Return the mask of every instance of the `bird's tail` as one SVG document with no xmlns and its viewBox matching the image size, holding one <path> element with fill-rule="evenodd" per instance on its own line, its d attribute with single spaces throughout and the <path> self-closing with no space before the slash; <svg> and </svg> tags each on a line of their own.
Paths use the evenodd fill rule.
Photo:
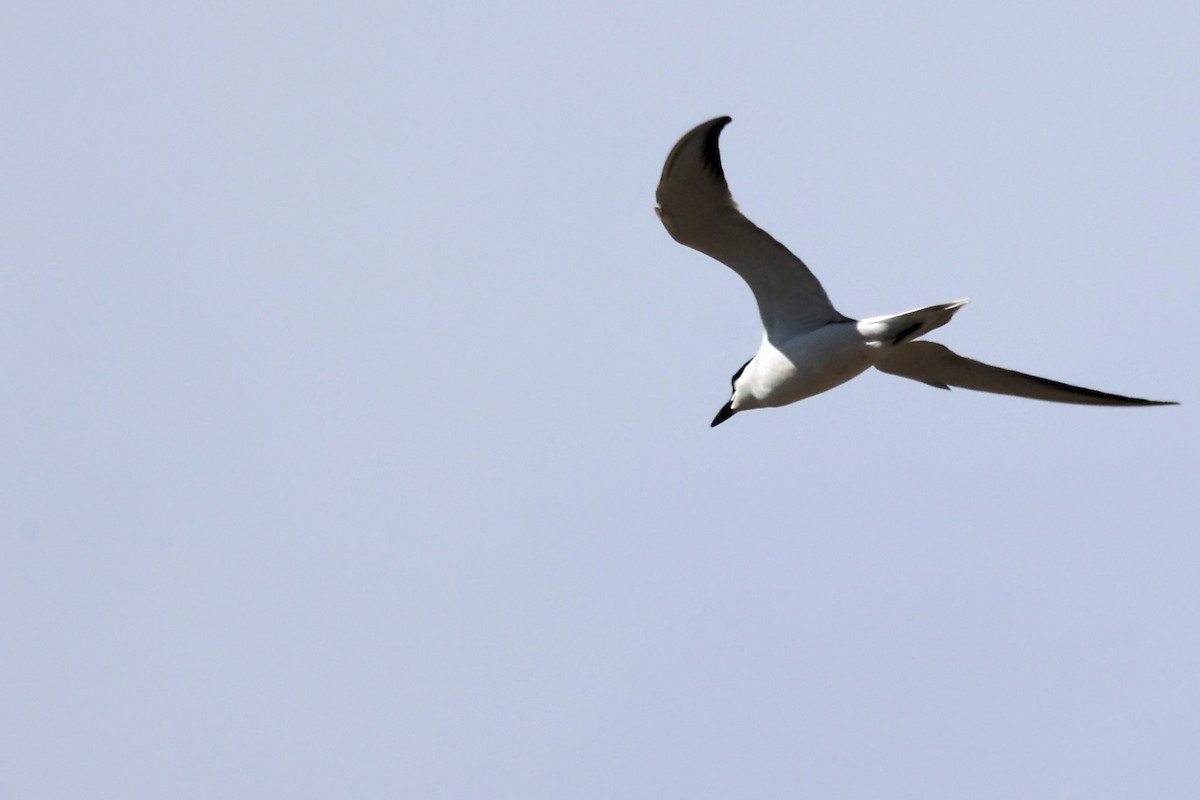
<svg viewBox="0 0 1200 800">
<path fill-rule="evenodd" d="M 860 325 L 878 326 L 872 332 L 880 341 L 894 346 L 920 337 L 946 324 L 959 309 L 970 301 L 963 299 L 951 302 L 939 304 L 894 315 L 870 318 L 861 321 Z"/>
</svg>

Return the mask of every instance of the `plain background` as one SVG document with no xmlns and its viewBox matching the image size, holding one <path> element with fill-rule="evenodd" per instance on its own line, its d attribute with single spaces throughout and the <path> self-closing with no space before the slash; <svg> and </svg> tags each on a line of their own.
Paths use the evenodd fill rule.
<svg viewBox="0 0 1200 800">
<path fill-rule="evenodd" d="M 402 3 L 15 3 L 0 14 L 0 416 L 0 794 L 7 798 L 605 798 L 716 797 L 1107 798 L 1194 796 L 1200 783 L 1200 615 L 1195 323 L 1200 255 L 1200 7 L 1195 3 Z M 733 372 L 759 343 L 753 298 L 732 272 L 670 240 L 651 209 L 663 157 L 692 125 L 725 113 L 724 166 L 742 210 L 809 262 L 842 312 L 862 318 L 969 296 L 974 301 L 933 338 L 971 357 L 1098 389 L 1185 403 L 1174 409 L 1079 408 L 928 387 L 876 373 L 784 410 L 753 412 L 709 430 Z"/>
</svg>

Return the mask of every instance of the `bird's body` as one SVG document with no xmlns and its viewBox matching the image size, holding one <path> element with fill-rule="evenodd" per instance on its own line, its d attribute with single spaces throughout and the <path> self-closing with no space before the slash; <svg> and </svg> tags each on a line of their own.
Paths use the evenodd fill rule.
<svg viewBox="0 0 1200 800">
<path fill-rule="evenodd" d="M 872 366 L 872 347 L 855 322 L 829 324 L 776 345 L 765 335 L 755 356 L 745 367 L 737 383 L 739 387 L 739 402 L 735 410 L 765 407 L 780 407 L 822 393 L 854 378 Z"/>
<path fill-rule="evenodd" d="M 984 364 L 957 355 L 940 344 L 913 341 L 948 322 L 966 300 L 953 301 L 894 315 L 855 320 L 836 312 L 820 283 L 801 260 L 739 213 L 726 183 L 718 147 L 719 134 L 731 118 L 722 116 L 696 127 L 679 141 L 668 156 L 656 194 L 660 219 L 675 240 L 721 261 L 742 276 L 754 292 L 765 331 L 758 352 L 732 377 L 732 397 L 713 420 L 714 427 L 742 410 L 785 405 L 827 391 L 873 367 L 944 389 L 952 386 L 1053 401 L 1095 405 L 1164 405 L 1168 403 L 1107 394 Z"/>
<path fill-rule="evenodd" d="M 787 405 L 829 390 L 884 362 L 897 346 L 920 334 L 946 323 L 959 307 L 965 304 L 963 300 L 886 317 L 830 322 L 810 331 L 797 333 L 777 343 L 764 333 L 758 352 L 733 379 L 733 396 L 723 411 L 726 418 L 736 411 Z"/>
</svg>

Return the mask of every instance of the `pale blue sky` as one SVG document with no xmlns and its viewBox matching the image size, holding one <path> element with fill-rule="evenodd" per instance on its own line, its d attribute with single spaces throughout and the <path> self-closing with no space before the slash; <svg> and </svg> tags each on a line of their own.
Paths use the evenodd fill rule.
<svg viewBox="0 0 1200 800">
<path fill-rule="evenodd" d="M 5 421 L 0 460 L 0 794 L 7 798 L 727 798 L 1113 798 L 1190 796 L 1200 784 L 1200 563 L 1194 326 L 1200 258 L 1200 10 L 1195 3 L 641 3 L 637 4 L 148 3 L 20 3 L 0 15 L 0 213 L 0 413 Z M 734 116 L 722 139 L 726 170 L 742 210 L 808 261 L 841 311 L 861 318 L 969 296 L 974 301 L 934 338 L 971 357 L 1102 390 L 1185 403 L 1160 409 L 1079 408 L 926 387 L 875 372 L 802 404 L 707 426 L 760 336 L 751 294 L 731 271 L 672 242 L 651 211 L 662 160 L 681 133 L 720 113 Z"/>
</svg>

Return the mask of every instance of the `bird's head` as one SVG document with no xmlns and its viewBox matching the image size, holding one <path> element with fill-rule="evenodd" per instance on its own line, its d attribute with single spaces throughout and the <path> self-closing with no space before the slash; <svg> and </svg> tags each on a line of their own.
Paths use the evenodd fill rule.
<svg viewBox="0 0 1200 800">
<path fill-rule="evenodd" d="M 731 379 L 731 398 L 718 412 L 709 426 L 714 427 L 727 420 L 745 407 L 746 401 L 745 392 L 739 390 L 739 382 L 747 366 L 751 363 L 752 359 L 741 366 L 733 375 Z"/>
</svg>

